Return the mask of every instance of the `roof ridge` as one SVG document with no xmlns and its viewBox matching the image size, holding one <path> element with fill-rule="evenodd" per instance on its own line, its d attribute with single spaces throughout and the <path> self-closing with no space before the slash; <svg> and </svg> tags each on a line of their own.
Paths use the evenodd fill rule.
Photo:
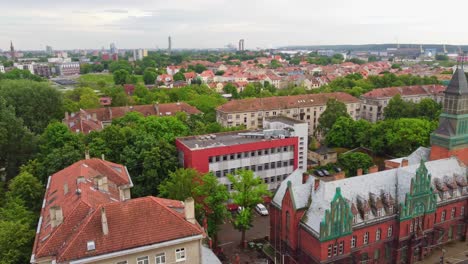
<svg viewBox="0 0 468 264">
<path fill-rule="evenodd" d="M 196 231 L 203 232 L 203 230 L 199 230 L 196 224 L 193 224 L 189 222 L 183 217 L 179 214 L 178 214 L 173 210 L 166 206 L 156 199 L 155 198 L 157 197 L 151 196 L 147 196 L 142 198 L 146 198 L 148 197 L 152 200 L 158 204 L 162 206 L 169 211 L 170 211 L 170 213 L 174 215 L 187 224 L 192 228 L 196 229 Z M 185 211 L 185 203 L 181 201 L 184 205 L 184 213 Z M 172 198 L 171 200 L 173 200 Z"/>
<path fill-rule="evenodd" d="M 70 240 L 68 244 L 61 252 L 57 254 L 57 257 L 64 255 L 68 251 L 70 247 L 79 236 L 84 230 L 85 228 L 93 218 L 94 214 L 101 211 L 101 207 L 102 207 L 106 204 L 100 204 L 96 209 L 94 212 L 88 213 L 86 221 L 81 225 L 80 224 L 79 232 L 74 232 L 74 237 Z"/>
<path fill-rule="evenodd" d="M 48 243 L 48 242 L 52 240 L 53 236 L 60 230 L 63 229 L 65 221 L 75 212 L 77 211 L 81 203 L 85 204 L 89 208 L 88 210 L 88 214 L 82 219 L 87 219 L 85 218 L 89 216 L 89 209 L 93 210 L 93 207 L 87 202 L 81 199 L 79 201 L 73 209 L 68 215 L 68 217 L 64 218 L 62 222 L 57 228 L 53 229 L 49 236 L 46 243 L 36 252 L 36 255 L 40 255 L 38 254 L 42 252 L 40 251 L 43 250 Z M 78 226 L 81 226 L 81 224 L 78 224 Z M 58 251 L 61 249 L 59 248 L 57 251 Z M 81 220 L 80 223 L 82 222 Z"/>
</svg>

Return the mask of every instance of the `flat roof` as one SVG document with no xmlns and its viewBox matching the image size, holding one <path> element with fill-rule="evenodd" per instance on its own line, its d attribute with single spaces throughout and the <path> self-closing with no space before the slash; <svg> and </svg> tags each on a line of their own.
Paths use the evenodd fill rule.
<svg viewBox="0 0 468 264">
<path fill-rule="evenodd" d="M 253 131 L 251 130 L 243 131 L 238 131 L 222 133 L 210 134 L 198 136 L 194 136 L 178 138 L 177 139 L 186 146 L 191 149 L 201 149 L 218 147 L 238 145 L 258 142 L 276 140 L 280 138 L 268 138 L 262 137 L 264 131 L 260 130 Z M 245 135 L 238 135 L 243 134 Z"/>
<path fill-rule="evenodd" d="M 276 116 L 273 116 L 265 117 L 265 120 L 273 122 L 274 121 L 276 121 L 284 123 L 288 125 L 301 124 L 306 123 L 305 121 L 297 120 L 286 116 L 280 115 Z"/>
</svg>

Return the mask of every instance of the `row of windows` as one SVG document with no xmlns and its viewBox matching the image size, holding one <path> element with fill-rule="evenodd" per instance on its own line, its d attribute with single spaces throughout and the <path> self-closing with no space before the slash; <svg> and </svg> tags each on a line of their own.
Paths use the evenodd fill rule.
<svg viewBox="0 0 468 264">
<path fill-rule="evenodd" d="M 176 262 L 178 262 L 186 260 L 185 248 L 180 248 L 175 250 L 175 256 Z M 159 253 L 155 255 L 155 263 L 158 264 L 165 264 L 166 262 L 166 256 L 164 251 L 163 253 Z M 144 256 L 136 258 L 138 264 L 148 264 L 150 263 L 149 258 L 149 256 Z M 128 264 L 128 261 L 124 260 L 126 261 L 120 261 L 115 264 Z"/>
<path fill-rule="evenodd" d="M 280 182 L 284 180 L 288 177 L 288 174 L 282 174 L 284 175 L 279 175 L 275 176 L 262 178 L 265 184 L 271 183 Z M 225 184 L 227 190 L 231 191 L 235 189 L 233 189 L 233 184 Z"/>
<path fill-rule="evenodd" d="M 376 231 L 375 236 L 375 241 L 380 241 L 382 234 L 381 234 L 382 232 L 380 228 L 379 227 Z M 369 242 L 369 232 L 365 232 L 363 236 L 363 245 L 367 245 Z M 355 248 L 357 245 L 357 236 L 352 236 L 351 241 L 351 248 Z M 392 237 L 393 233 L 393 226 L 389 226 L 387 230 L 387 238 L 388 238 Z"/>
<path fill-rule="evenodd" d="M 294 150 L 294 146 L 285 146 L 283 147 L 273 148 L 254 151 L 238 153 L 234 153 L 229 155 L 215 156 L 213 156 L 209 157 L 209 163 L 239 159 L 243 158 L 242 157 L 246 158 L 250 157 L 266 155 L 277 153 L 292 151 Z"/>
<path fill-rule="evenodd" d="M 446 210 L 443 210 L 441 214 L 440 222 L 442 222 L 446 221 Z M 456 216 L 456 209 L 454 206 L 451 210 L 451 219 L 454 219 Z M 463 217 L 465 214 L 465 209 L 463 205 L 460 209 L 460 215 L 458 216 Z"/>
<path fill-rule="evenodd" d="M 225 177 L 229 174 L 235 174 L 235 172 L 242 169 L 255 171 L 253 172 L 278 168 L 290 166 L 294 166 L 294 161 L 295 160 L 291 159 L 288 161 L 280 161 L 274 162 L 255 165 L 241 167 L 222 170 L 223 171 L 215 171 L 214 174 L 217 178 Z"/>
</svg>

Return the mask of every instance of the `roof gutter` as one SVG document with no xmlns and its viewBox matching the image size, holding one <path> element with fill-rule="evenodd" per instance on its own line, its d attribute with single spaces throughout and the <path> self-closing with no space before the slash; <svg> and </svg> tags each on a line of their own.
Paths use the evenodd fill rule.
<svg viewBox="0 0 468 264">
<path fill-rule="evenodd" d="M 159 248 L 171 246 L 188 242 L 200 240 L 204 237 L 201 235 L 194 235 L 196 236 L 187 237 L 164 242 L 145 246 L 129 249 L 111 253 L 80 259 L 68 262 L 71 264 L 78 264 L 93 263 L 99 261 L 128 255 L 142 252 Z"/>
</svg>

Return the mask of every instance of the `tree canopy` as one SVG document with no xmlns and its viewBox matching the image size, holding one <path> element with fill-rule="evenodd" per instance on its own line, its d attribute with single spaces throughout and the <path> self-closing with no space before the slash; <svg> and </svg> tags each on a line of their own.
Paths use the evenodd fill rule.
<svg viewBox="0 0 468 264">
<path fill-rule="evenodd" d="M 345 117 L 350 118 L 349 114 L 347 113 L 347 109 L 345 104 L 335 99 L 329 99 L 327 102 L 325 111 L 321 114 L 319 120 L 318 119 L 319 124 L 317 128 L 323 135 L 326 135 L 335 123 L 339 117 Z"/>
</svg>

